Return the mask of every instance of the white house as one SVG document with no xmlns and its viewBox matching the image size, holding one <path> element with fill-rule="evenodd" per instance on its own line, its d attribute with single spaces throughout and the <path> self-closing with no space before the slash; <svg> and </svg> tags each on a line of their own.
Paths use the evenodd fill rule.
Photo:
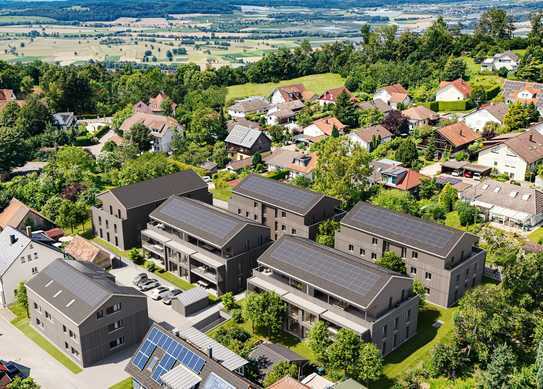
<svg viewBox="0 0 543 389">
<path fill-rule="evenodd" d="M 368 151 L 372 151 L 372 142 L 377 142 L 380 144 L 387 142 L 391 140 L 394 135 L 389 131 L 382 125 L 373 126 L 351 131 L 347 136 L 352 142 L 359 145 Z"/>
<path fill-rule="evenodd" d="M 449 102 L 466 100 L 470 96 L 471 92 L 471 88 L 468 83 L 461 79 L 459 79 L 452 81 L 443 81 L 440 83 L 438 91 L 436 93 L 436 101 L 440 102 Z"/>
<path fill-rule="evenodd" d="M 33 239 L 26 234 L 8 226 L 0 233 L 0 308 L 5 307 L 15 302 L 15 292 L 20 282 L 25 282 L 44 268 L 54 260 L 58 258 L 63 258 L 63 253 L 55 247 L 46 244 L 38 240 Z"/>
<path fill-rule="evenodd" d="M 73 112 L 61 112 L 53 114 L 53 121 L 55 125 L 61 129 L 65 130 L 75 125 L 77 121 L 76 117 Z"/>
<path fill-rule="evenodd" d="M 410 104 L 411 100 L 406 89 L 402 85 L 398 84 L 394 84 L 380 88 L 376 91 L 373 97 L 373 100 L 380 100 L 384 102 L 392 108 L 397 109 L 400 104 L 406 106 Z"/>
<path fill-rule="evenodd" d="M 311 100 L 315 96 L 311 91 L 306 90 L 304 84 L 294 84 L 277 88 L 272 91 L 271 100 L 271 104 L 278 104 L 290 102 L 296 100 L 303 101 L 303 102 Z"/>
<path fill-rule="evenodd" d="M 511 51 L 506 51 L 506 52 L 495 54 L 492 58 L 488 58 L 484 60 L 481 66 L 481 70 L 494 71 L 503 68 L 507 69 L 509 71 L 513 71 L 517 69 L 519 64 L 519 56 Z"/>
<path fill-rule="evenodd" d="M 120 128 L 124 133 L 129 133 L 133 126 L 137 124 L 141 124 L 148 128 L 153 139 L 150 151 L 157 152 L 167 152 L 171 151 L 171 142 L 176 131 L 182 132 L 183 128 L 174 118 L 158 114 L 153 114 L 141 112 L 137 112 L 123 122 Z"/>
<path fill-rule="evenodd" d="M 245 118 L 247 114 L 260 113 L 265 113 L 269 109 L 270 103 L 265 97 L 259 96 L 253 96 L 238 101 L 234 104 L 228 108 L 228 114 L 233 118 Z"/>
<path fill-rule="evenodd" d="M 483 106 L 479 109 L 473 112 L 468 114 L 461 119 L 471 128 L 477 132 L 481 132 L 487 123 L 491 122 L 500 125 L 503 123 L 503 120 L 508 110 L 508 105 L 504 103 L 494 103 Z"/>
<path fill-rule="evenodd" d="M 324 106 L 330 104 L 335 104 L 337 99 L 342 93 L 346 93 L 348 95 L 352 102 L 357 102 L 356 98 L 347 88 L 343 86 L 325 91 L 319 98 L 319 102 L 320 106 Z"/>
<path fill-rule="evenodd" d="M 340 122 L 337 118 L 333 117 L 326 117 L 314 121 L 312 124 L 304 128 L 303 133 L 305 136 L 315 138 L 315 137 L 330 136 L 332 135 L 333 129 L 335 127 L 341 135 L 344 131 L 347 126 Z"/>
<path fill-rule="evenodd" d="M 532 129 L 507 140 L 502 143 L 497 144 L 485 149 L 481 150 L 478 157 L 478 164 L 490 167 L 494 169 L 498 172 L 507 174 L 510 178 L 519 181 L 524 181 L 527 173 L 534 170 L 538 162 L 543 161 L 543 136 L 536 129 Z"/>
<path fill-rule="evenodd" d="M 266 123 L 269 125 L 287 124 L 295 121 L 296 114 L 302 109 L 304 108 L 304 103 L 300 100 L 295 100 L 283 103 L 272 104 L 266 114 Z"/>
</svg>

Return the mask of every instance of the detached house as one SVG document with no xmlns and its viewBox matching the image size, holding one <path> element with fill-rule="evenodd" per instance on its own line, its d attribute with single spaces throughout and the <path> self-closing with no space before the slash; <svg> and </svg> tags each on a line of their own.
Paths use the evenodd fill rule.
<svg viewBox="0 0 543 389">
<path fill-rule="evenodd" d="M 331 136 L 335 127 L 341 135 L 345 130 L 347 126 L 340 122 L 337 118 L 333 117 L 326 117 L 314 121 L 312 124 L 304 128 L 303 133 L 306 137 L 315 138 L 323 137 L 327 136 Z"/>
<path fill-rule="evenodd" d="M 492 103 L 490 104 L 484 105 L 474 112 L 464 116 L 463 120 L 469 127 L 478 132 L 482 132 L 484 128 L 487 123 L 495 123 L 501 126 L 504 118 L 507 113 L 508 109 L 508 105 L 505 103 Z"/>
<path fill-rule="evenodd" d="M 227 136 L 225 140 L 226 145 L 230 159 L 235 160 L 241 160 L 251 158 L 256 153 L 262 153 L 270 151 L 272 142 L 270 138 L 262 131 L 239 125 L 235 125 Z"/>
<path fill-rule="evenodd" d="M 276 150 L 264 159 L 269 171 L 288 170 L 289 172 L 289 178 L 293 178 L 298 176 L 302 176 L 310 180 L 313 180 L 313 174 L 318 162 L 318 153 L 307 153 L 285 149 Z"/>
<path fill-rule="evenodd" d="M 268 111 L 270 103 L 265 97 L 257 96 L 253 96 L 238 101 L 234 104 L 228 108 L 228 114 L 233 118 L 245 118 L 247 114 L 264 113 Z"/>
<path fill-rule="evenodd" d="M 53 222 L 37 211 L 29 207 L 15 198 L 11 198 L 9 204 L 0 214 L 0 230 L 2 230 L 9 226 L 25 233 L 27 227 L 31 227 L 32 230 L 48 230 L 53 228 L 56 226 Z"/>
<path fill-rule="evenodd" d="M 439 115 L 425 106 L 417 106 L 402 111 L 402 115 L 408 120 L 410 130 L 422 125 L 435 125 L 439 119 Z"/>
<path fill-rule="evenodd" d="M 344 86 L 338 88 L 330 89 L 324 92 L 319 98 L 319 105 L 324 106 L 330 104 L 335 104 L 337 99 L 342 93 L 346 93 L 349 97 L 352 102 L 356 102 L 357 100 L 355 96 Z"/>
<path fill-rule="evenodd" d="M 152 138 L 152 142 L 150 151 L 159 152 L 167 152 L 171 151 L 171 143 L 176 132 L 183 132 L 184 128 L 173 118 L 157 114 L 137 112 L 123 122 L 120 128 L 124 133 L 129 133 L 133 126 L 140 124 L 146 127 L 150 130 L 150 134 Z"/>
<path fill-rule="evenodd" d="M 385 143 L 391 140 L 393 136 L 393 134 L 381 125 L 372 126 L 351 131 L 347 136 L 354 144 L 358 144 L 363 148 L 370 152 L 377 146 L 383 143 Z"/>
<path fill-rule="evenodd" d="M 518 55 L 511 51 L 506 51 L 506 52 L 495 54 L 493 57 L 485 59 L 481 65 L 481 71 L 496 71 L 504 68 L 509 71 L 513 71 L 517 69 L 520 61 Z"/>
<path fill-rule="evenodd" d="M 73 112 L 61 112 L 53 114 L 53 123 L 59 128 L 63 130 L 66 130 L 76 125 L 77 119 Z"/>
<path fill-rule="evenodd" d="M 490 167 L 494 169 L 499 173 L 505 173 L 512 179 L 519 181 L 524 181 L 527 175 L 535 171 L 537 165 L 543 158 L 543 135 L 534 128 L 514 137 L 508 139 L 503 142 L 495 144 L 479 152 L 478 160 L 478 164 Z"/>
<path fill-rule="evenodd" d="M 445 102 L 462 101 L 468 99 L 471 94 L 471 87 L 467 82 L 462 79 L 457 79 L 453 81 L 441 81 L 439 88 L 436 93 L 436 101 L 441 102 Z"/>
<path fill-rule="evenodd" d="M 387 188 L 400 190 L 415 193 L 422 182 L 423 175 L 416 171 L 408 168 L 403 167 L 401 163 L 393 160 L 382 159 L 371 163 L 372 173 L 370 177 L 370 182 L 373 184 L 380 184 Z"/>
<path fill-rule="evenodd" d="M 444 151 L 448 150 L 453 153 L 466 149 L 470 144 L 481 138 L 481 135 L 473 130 L 464 123 L 462 122 L 458 122 L 438 129 L 436 133 L 436 147 L 440 150 Z"/>
<path fill-rule="evenodd" d="M 289 102 L 275 104 L 271 106 L 266 115 L 266 121 L 268 125 L 286 124 L 293 123 L 296 117 L 296 114 L 304 108 L 304 103 L 300 100 L 287 101 Z"/>
<path fill-rule="evenodd" d="M 399 104 L 406 106 L 410 104 L 411 100 L 409 96 L 408 92 L 402 85 L 398 84 L 393 84 L 395 85 L 386 86 L 378 89 L 375 93 L 373 97 L 373 101 L 381 100 L 394 109 L 398 109 Z"/>
<path fill-rule="evenodd" d="M 136 112 L 151 114 L 163 114 L 164 110 L 162 106 L 163 102 L 169 97 L 161 91 L 157 96 L 150 98 L 148 104 L 147 104 L 142 101 L 140 101 L 133 106 L 133 111 Z M 174 112 L 178 105 L 172 102 L 171 107 L 172 112 Z"/>
<path fill-rule="evenodd" d="M 505 102 L 509 104 L 513 103 L 530 104 L 534 104 L 538 109 L 541 114 L 543 111 L 543 84 L 541 83 L 529 82 L 506 80 L 504 84 L 503 91 Z"/>
<path fill-rule="evenodd" d="M 297 100 L 304 102 L 310 101 L 314 97 L 314 93 L 307 90 L 303 84 L 294 84 L 277 88 L 272 92 L 271 99 L 271 104 L 277 104 L 289 102 Z"/>
</svg>

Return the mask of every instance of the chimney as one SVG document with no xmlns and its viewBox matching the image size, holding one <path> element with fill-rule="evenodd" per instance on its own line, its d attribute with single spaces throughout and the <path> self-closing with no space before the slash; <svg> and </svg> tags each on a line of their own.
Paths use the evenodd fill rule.
<svg viewBox="0 0 543 389">
<path fill-rule="evenodd" d="M 532 142 L 533 142 L 533 134 L 529 134 L 529 141 Z"/>
<path fill-rule="evenodd" d="M 8 237 L 10 237 L 10 244 L 12 245 L 16 243 L 17 241 L 17 239 L 15 235 L 13 234 L 12 234 Z"/>
<path fill-rule="evenodd" d="M 31 226 L 26 226 L 26 233 L 29 238 L 32 238 L 32 230 Z"/>
<path fill-rule="evenodd" d="M 463 131 L 464 130 L 460 129 L 459 135 L 463 137 Z"/>
<path fill-rule="evenodd" d="M 207 353 L 209 358 L 212 359 L 213 359 L 213 351 L 212 346 L 208 346 L 208 348 Z"/>
</svg>

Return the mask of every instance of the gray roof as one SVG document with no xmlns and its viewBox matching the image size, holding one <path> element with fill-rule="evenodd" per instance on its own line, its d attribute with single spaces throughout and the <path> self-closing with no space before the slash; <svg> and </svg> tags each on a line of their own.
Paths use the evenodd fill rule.
<svg viewBox="0 0 543 389">
<path fill-rule="evenodd" d="M 249 113 L 259 111 L 263 111 L 269 108 L 270 103 L 265 97 L 259 96 L 252 96 L 254 97 L 249 97 L 238 101 L 227 109 L 239 112 Z"/>
<path fill-rule="evenodd" d="M 233 371 L 241 367 L 246 365 L 248 361 L 232 351 L 204 333 L 193 327 L 189 327 L 180 331 L 179 336 L 200 350 L 207 351 L 211 346 L 213 358 L 225 367 L 231 371 Z M 207 298 L 207 291 L 206 296 Z"/>
<path fill-rule="evenodd" d="M 285 235 L 269 248 L 258 258 L 258 262 L 278 271 L 292 276 L 360 306 L 367 307 L 391 278 L 400 275 L 367 261 L 359 259 L 334 249 L 323 246 L 306 239 Z"/>
<path fill-rule="evenodd" d="M 483 107 L 484 108 L 481 108 L 485 110 L 495 118 L 501 122 L 503 122 L 503 120 L 508 111 L 508 106 L 507 104 L 502 102 L 497 102 L 499 103 L 493 103 Z"/>
<path fill-rule="evenodd" d="M 336 389 L 366 389 L 366 386 L 363 385 L 351 378 L 348 379 L 342 382 L 336 384 L 333 388 Z"/>
<path fill-rule="evenodd" d="M 505 80 L 503 88 L 503 94 L 506 102 L 513 101 L 517 101 L 517 93 L 527 88 L 537 89 L 535 90 L 543 91 L 543 84 L 541 83 L 530 82 L 509 80 Z M 537 93 L 535 105 L 539 107 L 543 104 L 543 93 Z"/>
<path fill-rule="evenodd" d="M 176 297 L 183 306 L 187 306 L 200 301 L 204 299 L 208 299 L 209 297 L 208 292 L 203 288 L 199 287 L 195 287 L 185 291 Z"/>
<path fill-rule="evenodd" d="M 179 195 L 202 189 L 206 189 L 207 185 L 194 171 L 190 170 L 183 171 L 164 176 L 117 188 L 111 189 L 111 193 L 128 209 L 164 200 L 170 196 L 175 194 Z"/>
<path fill-rule="evenodd" d="M 261 343 L 254 348 L 249 354 L 249 359 L 256 361 L 259 369 L 262 376 L 269 372 L 273 366 L 277 363 L 285 361 L 292 363 L 302 363 L 307 361 L 307 359 L 292 351 L 285 346 L 279 344 L 269 343 Z"/>
<path fill-rule="evenodd" d="M 232 192 L 240 195 L 251 198 L 255 200 L 274 205 L 280 208 L 285 209 L 297 214 L 304 215 L 311 211 L 323 198 L 328 197 L 321 193 L 315 192 L 287 184 L 282 183 L 276 180 L 266 178 L 255 174 L 249 175 L 234 188 Z"/>
<path fill-rule="evenodd" d="M 43 299 L 56 308 L 76 324 L 81 323 L 114 295 L 126 295 L 146 299 L 145 295 L 131 287 L 127 287 L 116 284 L 112 275 L 91 263 L 72 260 L 67 261 L 58 259 L 52 262 L 26 283 L 27 287 L 33 291 Z"/>
<path fill-rule="evenodd" d="M 406 214 L 395 212 L 385 208 L 375 206 L 365 202 L 360 202 L 342 219 L 341 224 L 390 240 L 440 257 L 445 258 L 464 236 L 469 236 L 476 237 L 466 232 L 428 221 Z"/>
<path fill-rule="evenodd" d="M 150 214 L 151 218 L 174 227 L 195 236 L 216 246 L 221 247 L 225 245 L 248 225 L 258 226 L 260 228 L 266 228 L 259 224 L 199 201 L 183 197 L 176 196 L 172 196 Z"/>
<path fill-rule="evenodd" d="M 263 132 L 256 129 L 251 128 L 236 124 L 232 129 L 226 138 L 224 142 L 250 149 L 256 142 L 260 136 L 266 136 Z"/>
<path fill-rule="evenodd" d="M 73 112 L 61 112 L 53 114 L 53 119 L 57 125 L 63 126 L 66 125 L 70 124 L 71 121 L 75 120 L 75 117 Z"/>
</svg>

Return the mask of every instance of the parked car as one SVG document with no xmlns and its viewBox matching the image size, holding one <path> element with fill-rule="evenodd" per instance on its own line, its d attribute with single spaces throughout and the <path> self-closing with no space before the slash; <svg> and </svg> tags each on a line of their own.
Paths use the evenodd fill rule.
<svg viewBox="0 0 543 389">
<path fill-rule="evenodd" d="M 169 305 L 171 305 L 172 300 L 176 298 L 176 296 L 177 296 L 182 293 L 182 290 L 178 289 L 173 289 L 170 291 L 164 296 L 163 296 L 162 300 L 164 304 Z"/>
<path fill-rule="evenodd" d="M 160 300 L 166 293 L 170 291 L 170 289 L 164 286 L 159 286 L 152 292 L 150 297 L 154 300 Z"/>
<path fill-rule="evenodd" d="M 145 273 L 140 273 L 133 279 L 133 283 L 136 287 L 137 286 L 143 281 L 149 280 L 148 279 L 148 275 Z"/>
<path fill-rule="evenodd" d="M 147 291 L 157 287 L 161 285 L 160 284 L 157 280 L 153 279 L 150 279 L 145 282 L 139 285 L 139 289 L 142 291 Z"/>
<path fill-rule="evenodd" d="M 202 179 L 205 183 L 209 183 L 213 181 L 212 180 L 210 176 L 203 176 Z"/>
</svg>

